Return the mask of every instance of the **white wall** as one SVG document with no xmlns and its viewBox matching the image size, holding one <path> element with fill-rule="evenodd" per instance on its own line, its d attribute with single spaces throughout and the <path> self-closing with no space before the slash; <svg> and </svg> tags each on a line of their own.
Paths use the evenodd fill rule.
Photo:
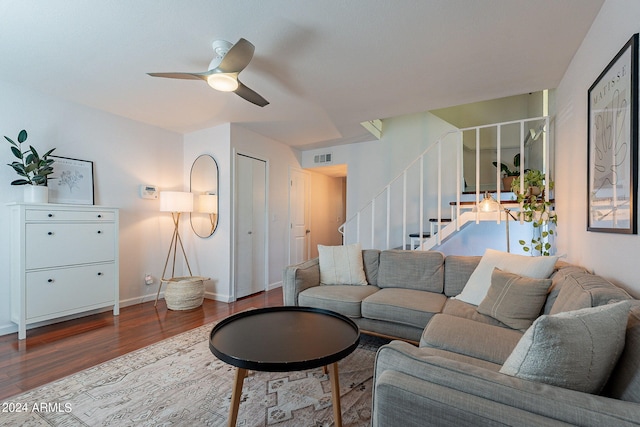
<svg viewBox="0 0 640 427">
<path fill-rule="evenodd" d="M 189 190 L 191 166 L 198 156 L 205 154 L 211 155 L 217 161 L 219 172 L 219 186 L 218 190 L 219 206 L 218 226 L 214 234 L 207 238 L 200 238 L 193 232 L 189 225 L 188 216 L 184 219 L 182 235 L 184 239 L 189 261 L 193 274 L 211 278 L 205 285 L 206 297 L 227 302 L 231 300 L 232 296 L 230 284 L 231 280 L 231 205 L 232 198 L 231 175 L 231 136 L 230 123 L 184 135 L 184 175 L 185 189 Z"/>
<path fill-rule="evenodd" d="M 28 131 L 28 142 L 41 151 L 56 147 L 55 155 L 93 161 L 96 204 L 120 208 L 120 298 L 124 305 L 140 302 L 143 296 L 154 297 L 158 287 L 144 285 L 144 273 L 150 273 L 156 277 L 161 275 L 173 225 L 169 217 L 160 214 L 158 201 L 139 199 L 138 190 L 140 184 L 155 184 L 164 189 L 182 189 L 183 181 L 182 158 L 183 152 L 181 135 L 145 125 L 113 115 L 51 97 L 0 81 L 0 134 L 15 138 L 22 128 Z M 0 272 L 0 335 L 18 330 L 10 320 L 10 284 L 9 223 L 7 202 L 22 201 L 22 188 L 8 185 L 18 176 L 6 164 L 14 161 L 8 145 L 3 137 L 0 143 Z"/>
<path fill-rule="evenodd" d="M 640 236 L 587 232 L 587 197 L 587 91 L 598 76 L 633 34 L 640 31 L 640 2 L 633 0 L 607 0 L 604 4 L 582 44 L 571 62 L 556 91 L 556 196 L 558 217 L 558 247 L 560 253 L 566 252 L 569 261 L 585 266 L 627 289 L 636 297 L 640 297 L 640 265 L 637 260 L 640 249 Z"/>
</svg>

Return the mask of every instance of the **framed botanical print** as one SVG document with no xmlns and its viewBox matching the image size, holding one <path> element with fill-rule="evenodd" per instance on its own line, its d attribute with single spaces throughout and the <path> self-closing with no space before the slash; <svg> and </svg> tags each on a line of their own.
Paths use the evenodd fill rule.
<svg viewBox="0 0 640 427">
<path fill-rule="evenodd" d="M 587 231 L 636 234 L 637 228 L 638 142 L 638 34 L 634 34 L 631 38 L 612 60 L 588 90 L 588 165 L 587 169 L 588 191 L 588 212 Z"/>
<path fill-rule="evenodd" d="M 49 180 L 49 201 L 53 203 L 69 204 L 94 205 L 93 162 L 89 161 L 55 156 L 49 156 L 55 160 L 53 164 L 54 171 Z"/>
</svg>

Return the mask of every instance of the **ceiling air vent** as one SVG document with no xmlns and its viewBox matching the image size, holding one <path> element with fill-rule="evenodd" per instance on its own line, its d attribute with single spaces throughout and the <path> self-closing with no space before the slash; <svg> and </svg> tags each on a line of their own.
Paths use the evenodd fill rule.
<svg viewBox="0 0 640 427">
<path fill-rule="evenodd" d="M 328 153 L 324 154 L 319 154 L 314 156 L 314 163 L 317 164 L 323 164 L 332 163 L 332 153 Z"/>
</svg>

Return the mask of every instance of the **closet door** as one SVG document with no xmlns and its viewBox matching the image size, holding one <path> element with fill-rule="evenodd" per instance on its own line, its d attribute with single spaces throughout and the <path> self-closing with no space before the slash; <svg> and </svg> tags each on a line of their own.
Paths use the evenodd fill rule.
<svg viewBox="0 0 640 427">
<path fill-rule="evenodd" d="M 266 162 L 261 160 L 237 153 L 235 178 L 236 186 L 236 227 L 235 246 L 236 250 L 235 259 L 235 297 L 239 298 L 266 290 L 266 264 L 265 260 L 266 248 Z"/>
</svg>

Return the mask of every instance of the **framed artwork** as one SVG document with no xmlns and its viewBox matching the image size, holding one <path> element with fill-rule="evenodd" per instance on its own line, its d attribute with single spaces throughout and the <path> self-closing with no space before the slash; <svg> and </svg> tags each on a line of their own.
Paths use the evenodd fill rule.
<svg viewBox="0 0 640 427">
<path fill-rule="evenodd" d="M 94 205 L 93 162 L 84 160 L 55 156 L 49 156 L 55 160 L 53 164 L 54 171 L 51 175 L 48 182 L 49 192 L 49 202 L 54 203 L 67 204 Z"/>
<path fill-rule="evenodd" d="M 608 65 L 588 90 L 588 163 L 587 167 L 588 193 L 588 213 L 587 230 L 599 232 L 637 234 L 637 206 L 638 160 L 638 34 L 634 34 Z"/>
</svg>

